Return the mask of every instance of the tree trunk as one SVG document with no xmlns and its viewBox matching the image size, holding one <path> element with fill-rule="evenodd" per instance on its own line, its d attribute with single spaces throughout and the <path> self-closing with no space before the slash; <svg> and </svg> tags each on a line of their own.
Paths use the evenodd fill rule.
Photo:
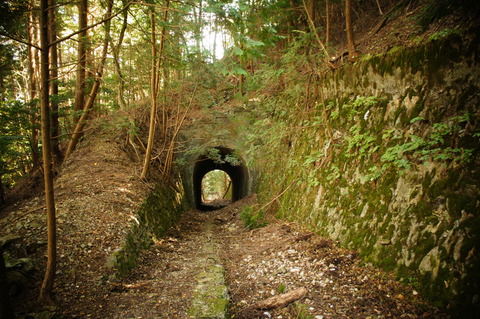
<svg viewBox="0 0 480 319">
<path fill-rule="evenodd" d="M 100 61 L 97 67 L 96 76 L 92 87 L 86 103 L 84 106 L 82 114 L 78 120 L 75 126 L 73 133 L 66 150 L 65 154 L 64 159 L 68 158 L 74 151 L 83 133 L 85 127 L 89 112 L 93 106 L 95 100 L 101 83 L 103 71 L 104 66 L 108 51 L 108 45 L 110 41 L 110 26 L 111 24 L 109 19 L 106 19 L 105 26 L 105 36 L 103 44 L 102 56 Z M 108 0 L 107 7 L 107 11 L 106 16 L 111 17 L 113 5 L 113 0 Z"/>
<path fill-rule="evenodd" d="M 156 123 L 157 105 L 157 75 L 158 71 L 157 66 L 157 58 L 158 60 L 156 44 L 155 23 L 155 12 L 153 7 L 150 14 L 151 30 L 151 51 L 152 55 L 151 74 L 151 90 L 150 94 L 151 98 L 150 119 L 149 126 L 149 132 L 146 151 L 144 164 L 142 169 L 141 178 L 145 179 L 149 169 L 151 159 L 151 155 L 153 147 Z"/>
<path fill-rule="evenodd" d="M 159 83 L 160 85 L 160 74 L 159 70 L 162 69 L 163 77 L 163 81 L 164 87 L 166 87 L 167 77 L 168 73 L 165 67 L 164 62 L 164 54 L 166 39 L 167 34 L 166 23 L 168 19 L 168 12 L 170 5 L 170 0 L 165 0 L 165 8 L 163 16 L 163 23 L 161 33 L 160 45 L 158 55 L 157 70 L 156 93 L 157 99 L 160 91 Z M 166 141 L 167 137 L 167 131 L 168 115 L 164 106 L 162 109 L 162 136 Z"/>
<path fill-rule="evenodd" d="M 330 39 L 330 7 L 329 0 L 326 0 L 325 4 L 326 18 L 325 37 L 325 44 L 328 50 Z"/>
<path fill-rule="evenodd" d="M 307 15 L 308 22 L 311 30 L 311 32 L 313 32 L 320 47 L 324 53 L 325 57 L 325 60 L 326 64 L 333 68 L 335 67 L 329 61 L 329 55 L 326 47 L 322 41 L 317 31 L 316 30 L 315 24 L 311 16 L 307 6 L 305 0 L 302 0 L 304 9 Z"/>
<path fill-rule="evenodd" d="M 30 45 L 28 48 L 28 54 L 29 94 L 30 106 L 32 109 L 32 111 L 30 119 L 32 127 L 31 131 L 30 142 L 29 140 L 31 151 L 33 168 L 39 167 L 40 163 L 40 156 L 38 148 L 38 140 L 39 136 L 37 127 L 38 121 L 38 117 L 37 106 L 34 102 L 37 97 L 38 89 L 38 80 L 36 74 L 37 74 L 36 69 L 40 66 L 36 58 L 35 58 L 37 50 Z M 28 41 L 31 43 L 36 43 L 37 36 L 36 35 L 36 31 L 34 27 L 34 14 L 31 10 L 27 21 L 28 37 Z"/>
<path fill-rule="evenodd" d="M 50 48 L 50 63 L 51 67 L 50 93 L 54 98 L 51 102 L 51 120 L 52 148 L 52 152 L 54 163 L 58 165 L 63 161 L 62 153 L 59 147 L 59 137 L 60 133 L 59 126 L 59 110 L 58 95 L 59 91 L 58 84 L 58 53 L 57 44 L 54 44 Z M 49 12 L 49 39 L 50 43 L 54 43 L 57 39 L 56 7 L 56 0 L 48 0 L 50 9 Z"/>
<path fill-rule="evenodd" d="M 125 80 L 122 71 L 120 63 L 120 51 L 124 38 L 125 33 L 128 23 L 128 12 L 126 9 L 123 13 L 123 18 L 122 27 L 119 36 L 118 43 L 113 48 L 114 63 L 115 67 L 115 72 L 119 78 L 118 87 L 117 98 L 117 102 L 120 106 L 120 108 L 125 109 L 127 106 L 124 96 L 125 84 Z M 127 5 L 125 0 L 122 0 L 124 7 Z"/>
<path fill-rule="evenodd" d="M 80 117 L 79 112 L 84 109 L 85 101 L 85 85 L 86 81 L 87 45 L 87 33 L 86 29 L 87 25 L 87 12 L 88 0 L 79 0 L 78 5 L 78 24 L 79 30 L 85 30 L 78 34 L 77 61 L 75 97 L 74 112 L 75 110 L 74 120 L 74 124 L 76 124 Z"/>
<path fill-rule="evenodd" d="M 315 5 L 317 0 L 310 0 L 308 4 L 308 11 L 309 15 L 314 23 L 316 19 L 316 5 Z"/>
<path fill-rule="evenodd" d="M 152 28 L 151 33 L 152 50 L 151 79 L 151 90 L 150 94 L 151 98 L 150 119 L 149 124 L 149 132 L 145 157 L 145 159 L 141 175 L 142 180 L 146 178 L 150 165 L 151 159 L 151 155 L 153 148 L 156 124 L 158 93 L 160 90 L 160 85 L 159 70 L 162 65 L 163 55 L 166 37 L 166 29 L 165 24 L 168 19 L 168 13 L 170 0 L 166 0 L 165 10 L 163 17 L 162 35 L 159 52 L 157 49 L 156 45 L 155 22 L 155 12 L 153 8 L 151 12 L 150 19 Z M 163 117 L 164 125 L 162 125 L 162 130 L 165 130 L 164 135 L 164 139 L 166 136 L 166 113 L 165 111 Z"/>
<path fill-rule="evenodd" d="M 47 264 L 44 278 L 40 292 L 39 301 L 44 304 L 51 302 L 51 292 L 53 288 L 56 266 L 56 224 L 54 196 L 50 134 L 49 86 L 49 43 L 48 20 L 48 0 L 41 0 L 40 5 L 40 12 L 41 66 L 41 75 L 40 79 L 41 87 L 40 97 L 42 144 L 43 160 L 45 195 L 47 214 L 47 237 L 48 241 L 47 254 Z"/>
<path fill-rule="evenodd" d="M 346 27 L 347 37 L 349 56 L 349 60 L 351 61 L 355 61 L 358 55 L 356 51 L 355 44 L 353 29 L 351 19 L 351 0 L 345 0 L 345 7 Z"/>
</svg>

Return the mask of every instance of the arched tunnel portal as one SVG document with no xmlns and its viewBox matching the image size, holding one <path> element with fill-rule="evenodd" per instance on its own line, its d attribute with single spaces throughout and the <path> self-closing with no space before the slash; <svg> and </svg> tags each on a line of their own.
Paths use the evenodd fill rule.
<svg viewBox="0 0 480 319">
<path fill-rule="evenodd" d="M 209 154 L 205 154 L 201 155 L 196 159 L 193 171 L 193 190 L 195 207 L 200 210 L 209 210 L 213 208 L 205 204 L 202 200 L 202 180 L 205 175 L 211 171 L 216 170 L 221 170 L 228 174 L 231 180 L 232 186 L 232 202 L 239 200 L 248 195 L 248 170 L 244 163 L 244 161 L 235 154 L 234 150 L 224 147 L 215 147 L 208 150 L 214 150 L 213 155 Z"/>
</svg>

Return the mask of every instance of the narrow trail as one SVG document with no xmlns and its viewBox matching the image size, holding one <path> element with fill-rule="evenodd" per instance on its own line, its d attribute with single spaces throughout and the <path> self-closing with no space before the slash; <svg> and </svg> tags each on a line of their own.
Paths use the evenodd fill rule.
<svg viewBox="0 0 480 319">
<path fill-rule="evenodd" d="M 195 300 L 199 298 L 196 289 L 202 279 L 208 283 L 216 277 L 198 278 L 204 272 L 214 275 L 212 268 L 221 265 L 218 254 L 218 245 L 212 235 L 220 228 L 214 222 L 215 214 L 192 210 L 184 214 L 179 224 L 167 234 L 165 238 L 155 243 L 153 247 L 142 255 L 137 267 L 134 271 L 124 282 L 112 286 L 111 291 L 105 296 L 105 300 L 95 317 L 100 318 L 186 318 L 195 317 L 199 310 L 192 306 Z M 223 283 L 224 306 L 227 302 L 226 286 Z M 204 308 L 208 305 L 197 302 L 197 307 Z M 219 273 L 223 281 L 223 267 Z M 211 314 L 207 308 L 204 313 Z M 225 314 L 226 309 L 219 313 Z M 221 314 L 214 317 L 221 318 Z M 202 286 L 203 290 L 208 288 Z M 210 314 L 209 318 L 214 318 Z"/>
<path fill-rule="evenodd" d="M 314 319 L 339 318 L 449 318 L 444 314 L 424 302 L 415 290 L 397 282 L 392 275 L 365 264 L 356 252 L 339 248 L 331 241 L 299 228 L 294 224 L 272 220 L 266 227 L 250 230 L 245 228 L 240 218 L 242 205 L 251 205 L 254 199 L 249 198 L 216 211 L 204 212 L 192 210 L 185 213 L 175 228 L 170 231 L 164 239 L 157 241 L 151 249 L 143 253 L 136 270 L 123 282 L 112 285 L 100 301 L 80 317 L 105 318 L 225 318 L 227 299 L 230 318 L 310 318 Z M 280 295 L 299 288 L 305 288 L 308 294 L 300 300 L 276 309 L 256 309 L 255 304 L 270 297 Z"/>
</svg>

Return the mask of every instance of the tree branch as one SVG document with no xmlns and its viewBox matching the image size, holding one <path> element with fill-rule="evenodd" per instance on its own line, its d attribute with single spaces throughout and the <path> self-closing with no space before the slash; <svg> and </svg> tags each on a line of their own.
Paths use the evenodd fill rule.
<svg viewBox="0 0 480 319">
<path fill-rule="evenodd" d="M 4 33 L 0 33 L 0 36 L 2 36 L 10 39 L 16 42 L 18 42 L 24 44 L 28 46 L 33 47 L 39 50 L 41 50 L 41 48 L 40 47 L 36 45 L 20 39 L 18 39 L 14 37 Z"/>
<path fill-rule="evenodd" d="M 84 28 L 80 29 L 76 31 L 49 44 L 49 47 L 69 39 L 74 36 L 80 33 L 93 28 L 99 25 L 109 21 L 123 12 L 128 9 L 133 2 L 133 0 L 125 5 L 125 7 L 113 14 L 99 21 Z"/>
</svg>

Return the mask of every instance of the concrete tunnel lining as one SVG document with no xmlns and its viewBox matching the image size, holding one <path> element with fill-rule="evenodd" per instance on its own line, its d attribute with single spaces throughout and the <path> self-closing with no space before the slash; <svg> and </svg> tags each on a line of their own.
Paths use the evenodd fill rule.
<svg viewBox="0 0 480 319">
<path fill-rule="evenodd" d="M 234 165 L 225 160 L 227 155 L 234 155 L 234 150 L 224 147 L 214 147 L 220 151 L 219 152 L 221 163 L 215 161 L 205 155 L 200 155 L 196 160 L 193 172 L 193 187 L 195 208 L 201 210 L 208 210 L 212 208 L 202 203 L 202 178 L 209 172 L 215 170 L 222 170 L 230 176 L 232 183 L 232 203 L 247 196 L 248 186 L 248 171 L 242 159 L 239 165 Z"/>
</svg>

